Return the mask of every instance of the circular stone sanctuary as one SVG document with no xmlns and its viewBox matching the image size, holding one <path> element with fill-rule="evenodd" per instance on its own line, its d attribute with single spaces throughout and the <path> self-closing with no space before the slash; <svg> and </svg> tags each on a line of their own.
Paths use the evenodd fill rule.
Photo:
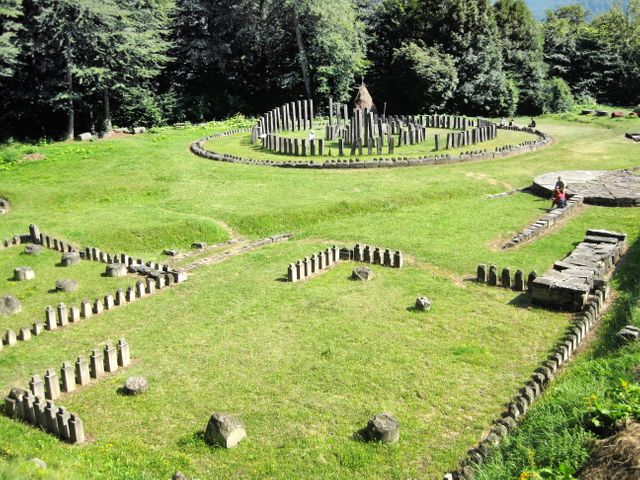
<svg viewBox="0 0 640 480">
<path fill-rule="evenodd" d="M 201 138 L 191 145 L 192 153 L 210 160 L 275 167 L 316 169 L 323 168 L 372 168 L 445 164 L 484 159 L 491 159 L 529 152 L 548 145 L 552 138 L 532 127 L 499 125 L 487 119 L 444 114 L 392 115 L 378 112 L 366 87 L 363 83 L 359 88 L 352 109 L 349 105 L 334 103 L 331 96 L 325 109 L 329 116 L 321 117 L 315 115 L 314 101 L 310 99 L 288 102 L 261 115 L 252 128 L 227 131 Z"/>
<path fill-rule="evenodd" d="M 607 206 L 640 206 L 640 177 L 628 170 L 605 171 L 601 170 L 577 170 L 575 171 L 563 171 L 547 173 L 536 177 L 533 182 L 533 190 L 545 196 L 552 196 L 558 176 L 562 177 L 567 187 L 567 192 L 570 196 L 575 195 L 584 195 L 584 202 L 589 204 Z"/>
</svg>

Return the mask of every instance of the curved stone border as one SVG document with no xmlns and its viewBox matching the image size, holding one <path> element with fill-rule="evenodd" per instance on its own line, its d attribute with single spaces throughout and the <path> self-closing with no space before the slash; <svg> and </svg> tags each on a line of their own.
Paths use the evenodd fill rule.
<svg viewBox="0 0 640 480">
<path fill-rule="evenodd" d="M 503 249 L 512 248 L 535 237 L 558 222 L 560 220 L 585 202 L 583 195 L 573 195 L 566 203 L 566 208 L 555 208 L 550 211 L 521 232 L 517 234 L 502 247 Z"/>
<path fill-rule="evenodd" d="M 538 367 L 497 419 L 493 421 L 489 433 L 485 434 L 477 445 L 469 449 L 456 470 L 445 474 L 442 480 L 472 480 L 474 476 L 474 467 L 481 465 L 490 454 L 492 449 L 498 446 L 503 439 L 517 427 L 517 423 L 527 412 L 535 400 L 541 396 L 555 376 L 557 372 L 573 355 L 597 322 L 601 319 L 606 307 L 605 303 L 609 296 L 609 282 L 603 281 L 598 283 L 581 311 L 568 327 L 567 332 L 544 362 Z M 620 257 L 613 256 L 609 265 L 609 269 L 613 267 Z"/>
<path fill-rule="evenodd" d="M 414 158 L 402 157 L 386 159 L 375 158 L 369 161 L 361 161 L 357 158 L 328 160 L 322 163 L 316 163 L 312 161 L 303 162 L 293 159 L 287 159 L 278 162 L 274 161 L 255 160 L 227 154 L 217 153 L 204 148 L 204 144 L 208 141 L 240 133 L 250 133 L 252 129 L 236 129 L 203 137 L 192 143 L 190 147 L 192 153 L 201 157 L 215 161 L 252 165 L 283 168 L 322 169 L 355 169 L 396 167 L 449 164 L 478 160 L 484 160 L 509 157 L 523 153 L 532 152 L 552 144 L 552 137 L 538 130 L 525 127 L 500 127 L 505 130 L 519 131 L 536 135 L 537 139 L 523 142 L 517 145 L 509 145 L 497 147 L 493 153 L 486 150 L 471 151 L 456 155 L 448 154 Z"/>
</svg>

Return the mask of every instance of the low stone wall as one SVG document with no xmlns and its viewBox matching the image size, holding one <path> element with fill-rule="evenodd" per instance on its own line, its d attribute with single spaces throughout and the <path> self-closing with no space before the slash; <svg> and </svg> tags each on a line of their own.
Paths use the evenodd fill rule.
<svg viewBox="0 0 640 480">
<path fill-rule="evenodd" d="M 106 344 L 103 350 L 97 349 L 93 350 L 88 360 L 83 356 L 78 356 L 75 362 L 63 362 L 59 377 L 56 370 L 50 369 L 42 376 L 34 375 L 29 382 L 29 389 L 13 388 L 4 400 L 4 412 L 6 416 L 22 421 L 51 434 L 64 441 L 77 444 L 85 442 L 85 436 L 83 423 L 77 415 L 68 413 L 64 407 L 57 407 L 53 402 L 59 399 L 63 394 L 74 391 L 79 387 L 86 385 L 92 380 L 98 380 L 106 374 L 115 372 L 122 368 L 126 368 L 131 363 L 129 346 L 124 338 L 119 340 L 115 349 L 110 342 Z"/>
<path fill-rule="evenodd" d="M 22 243 L 36 243 L 61 252 L 78 252 L 82 259 L 90 261 L 96 261 L 107 264 L 107 269 L 115 264 L 123 264 L 127 266 L 128 272 L 137 274 L 145 277 L 144 281 L 140 280 L 125 289 L 120 288 L 114 293 L 109 293 L 92 301 L 84 300 L 78 305 L 67 306 L 62 302 L 55 307 L 51 306 L 46 306 L 43 320 L 34 322 L 31 326 L 22 327 L 17 332 L 11 329 L 6 330 L 0 342 L 0 352 L 5 346 L 10 347 L 20 342 L 28 341 L 46 331 L 51 331 L 77 323 L 117 307 L 126 305 L 163 289 L 188 280 L 188 274 L 182 270 L 171 269 L 169 266 L 132 257 L 125 254 L 108 254 L 94 247 L 87 247 L 81 251 L 67 242 L 40 232 L 36 225 L 30 225 L 29 242 Z"/>
<path fill-rule="evenodd" d="M 350 249 L 345 247 L 340 249 L 335 245 L 323 251 L 317 253 L 293 263 L 289 264 L 286 277 L 288 282 L 295 282 L 303 280 L 314 274 L 325 270 L 337 263 L 341 261 L 356 261 L 394 268 L 402 268 L 404 261 L 404 257 L 402 252 L 398 250 L 394 252 L 389 249 L 382 249 L 378 247 L 372 247 L 365 245 L 356 244 L 354 248 Z"/>
<path fill-rule="evenodd" d="M 486 284 L 492 286 L 499 286 L 505 288 L 509 288 L 515 291 L 527 291 L 530 287 L 537 276 L 536 272 L 532 271 L 525 277 L 523 271 L 518 269 L 513 272 L 512 269 L 506 267 L 501 270 L 495 265 L 480 264 L 477 268 L 476 282 Z"/>
<path fill-rule="evenodd" d="M 564 217 L 576 209 L 576 208 L 584 203 L 584 197 L 581 195 L 575 195 L 568 200 L 567 200 L 565 208 L 555 208 L 526 228 L 521 232 L 517 234 L 502 247 L 504 249 L 514 247 L 522 243 L 532 239 L 555 224 Z"/>
<path fill-rule="evenodd" d="M 536 135 L 538 139 L 523 142 L 517 145 L 509 145 L 496 147 L 495 151 L 481 150 L 468 151 L 457 155 L 446 154 L 416 157 L 376 158 L 369 161 L 362 161 L 357 158 L 327 160 L 321 163 L 312 161 L 304 162 L 293 159 L 284 159 L 280 161 L 271 161 L 257 160 L 226 154 L 217 153 L 204 148 L 204 144 L 209 141 L 226 136 L 250 132 L 252 129 L 240 129 L 223 132 L 201 138 L 191 144 L 191 150 L 194 154 L 214 161 L 281 168 L 322 169 L 350 169 L 385 168 L 430 165 L 437 165 L 458 163 L 477 160 L 485 160 L 508 157 L 537 150 L 551 144 L 553 139 L 548 135 L 534 129 L 519 127 L 499 127 L 507 130 L 520 131 Z"/>
<path fill-rule="evenodd" d="M 532 302 L 537 305 L 574 311 L 578 311 L 582 309 L 595 289 L 605 283 L 604 277 L 610 273 L 626 249 L 626 235 L 621 233 L 591 229 L 587 231 L 585 239 L 566 257 L 561 261 L 555 262 L 553 268 L 537 278 L 532 284 Z"/>
</svg>

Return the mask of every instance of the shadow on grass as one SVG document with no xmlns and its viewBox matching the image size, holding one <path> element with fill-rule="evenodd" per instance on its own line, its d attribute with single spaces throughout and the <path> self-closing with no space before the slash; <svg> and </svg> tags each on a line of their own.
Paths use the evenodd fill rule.
<svg viewBox="0 0 640 480">
<path fill-rule="evenodd" d="M 508 305 L 513 306 L 519 308 L 528 308 L 532 306 L 531 299 L 531 295 L 527 292 L 522 292 L 514 298 L 508 302 Z"/>
</svg>

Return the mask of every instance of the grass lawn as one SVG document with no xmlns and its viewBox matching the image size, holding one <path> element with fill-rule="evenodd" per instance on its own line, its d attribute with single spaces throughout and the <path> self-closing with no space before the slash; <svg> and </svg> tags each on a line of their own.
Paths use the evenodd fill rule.
<svg viewBox="0 0 640 480">
<path fill-rule="evenodd" d="M 539 128 L 553 135 L 557 143 L 539 152 L 505 159 L 439 166 L 355 171 L 301 171 L 212 162 L 189 154 L 189 143 L 221 126 L 160 130 L 145 135 L 81 144 L 64 143 L 31 147 L 7 146 L 4 155 L 34 150 L 46 156 L 44 160 L 17 163 L 0 174 L 0 197 L 10 199 L 12 212 L 0 218 L 0 239 L 26 230 L 29 223 L 37 223 L 41 230 L 80 244 L 160 260 L 165 247 L 188 251 L 192 241 L 215 243 L 229 239 L 224 223 L 251 240 L 291 230 L 296 236 L 291 240 L 192 271 L 188 282 L 64 330 L 53 332 L 0 352 L 0 393 L 16 385 L 25 387 L 29 377 L 125 335 L 135 360 L 130 368 L 63 397 L 59 404 L 80 415 L 91 440 L 84 446 L 70 446 L 27 426 L 0 416 L 0 478 L 107 478 L 146 479 L 169 478 L 176 469 L 200 478 L 436 478 L 455 465 L 561 335 L 570 318 L 565 314 L 524 307 L 514 292 L 477 285 L 467 280 L 481 261 L 541 272 L 572 249 L 589 227 L 622 230 L 637 240 L 640 209 L 590 208 L 534 243 L 504 252 L 495 246 L 542 214 L 550 202 L 524 193 L 490 200 L 484 196 L 529 184 L 535 175 L 552 170 L 632 167 L 639 165 L 636 144 L 621 137 L 626 130 L 640 128 L 640 120 L 603 126 L 550 116 L 539 120 Z M 374 279 L 366 284 L 348 281 L 352 265 L 344 263 L 310 280 L 292 285 L 278 281 L 290 262 L 332 244 L 349 245 L 357 242 L 404 250 L 408 265 L 399 271 L 374 266 Z M 217 411 L 237 414 L 246 423 L 248 438 L 229 452 L 208 447 L 201 436 L 210 415 Z M 401 441 L 393 446 L 362 444 L 350 437 L 370 416 L 385 411 L 393 412 L 401 422 Z M 148 393 L 135 399 L 115 394 L 127 376 L 140 374 L 150 381 Z M 409 310 L 418 295 L 428 295 L 434 302 L 431 312 L 420 315 Z M 39 288 L 27 301 L 41 308 L 51 303 L 52 295 Z M 0 253 L 5 278 L 10 276 L 17 257 L 8 250 Z M 27 459 L 40 457 L 50 466 L 41 473 Z M 100 272 L 76 271 L 81 285 Z M 41 270 L 62 271 L 42 256 Z M 15 287 L 8 281 L 2 291 Z"/>
<path fill-rule="evenodd" d="M 516 145 L 528 140 L 536 140 L 536 136 L 528 133 L 506 130 L 499 130 L 496 139 L 476 144 L 454 149 L 436 151 L 434 135 L 441 135 L 441 141 L 446 143 L 446 134 L 456 130 L 436 129 L 428 128 L 427 133 L 427 140 L 419 144 L 411 145 L 396 146 L 393 154 L 388 154 L 388 147 L 384 146 L 382 155 L 375 154 L 367 155 L 367 149 L 363 148 L 363 155 L 358 154 L 349 158 L 350 147 L 345 146 L 345 156 L 340 158 L 337 140 L 325 142 L 325 154 L 321 156 L 298 157 L 269 151 L 258 144 L 251 144 L 251 133 L 240 133 L 211 140 L 205 143 L 205 148 L 218 153 L 234 155 L 249 159 L 274 161 L 291 160 L 323 162 L 332 159 L 356 158 L 366 161 L 376 158 L 394 158 L 426 156 L 447 154 L 456 155 L 467 151 L 482 150 L 494 151 L 497 146 Z M 281 136 L 286 137 L 307 139 L 308 131 L 297 131 L 295 132 L 284 132 Z M 316 138 L 323 138 L 323 128 L 316 127 Z"/>
</svg>

